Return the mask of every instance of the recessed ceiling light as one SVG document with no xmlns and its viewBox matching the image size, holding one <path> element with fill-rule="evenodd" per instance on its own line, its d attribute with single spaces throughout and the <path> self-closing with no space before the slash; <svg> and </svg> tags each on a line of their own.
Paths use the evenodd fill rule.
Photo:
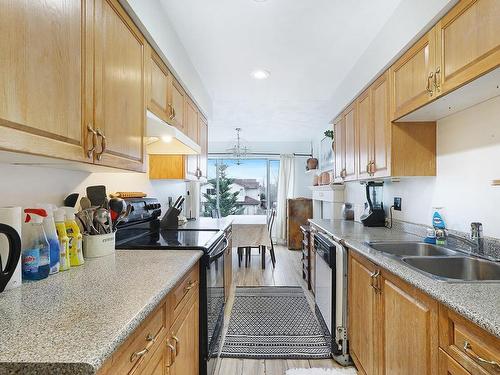
<svg viewBox="0 0 500 375">
<path fill-rule="evenodd" d="M 259 69 L 252 72 L 252 77 L 259 80 L 267 79 L 270 75 L 270 72 L 266 70 Z"/>
</svg>

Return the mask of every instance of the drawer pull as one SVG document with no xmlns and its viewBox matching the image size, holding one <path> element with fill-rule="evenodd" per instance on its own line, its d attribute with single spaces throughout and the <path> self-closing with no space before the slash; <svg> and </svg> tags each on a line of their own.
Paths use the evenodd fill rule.
<svg viewBox="0 0 500 375">
<path fill-rule="evenodd" d="M 189 281 L 187 286 L 184 289 L 184 293 L 186 293 L 190 291 L 195 285 L 195 282 L 191 281 Z"/>
<path fill-rule="evenodd" d="M 380 270 L 376 270 L 375 272 L 371 274 L 370 279 L 371 277 L 371 285 L 375 290 L 376 293 L 380 293 L 381 291 L 381 290 L 378 286 L 378 278 L 380 274 Z"/>
<path fill-rule="evenodd" d="M 179 353 L 179 347 L 180 341 L 178 337 L 174 335 L 172 335 L 172 338 L 175 342 L 175 347 L 176 357 Z"/>
<path fill-rule="evenodd" d="M 479 356 L 473 351 L 472 347 L 468 341 L 464 341 L 464 346 L 463 348 L 466 354 L 467 354 L 471 357 L 476 361 L 480 363 L 485 364 L 491 365 L 499 369 L 500 369 L 500 365 L 497 361 L 487 360 Z"/>
<path fill-rule="evenodd" d="M 130 357 L 130 362 L 134 362 L 138 359 L 142 357 L 150 351 L 151 346 L 155 343 L 156 339 L 151 333 L 146 336 L 146 340 L 148 343 L 145 348 L 139 351 L 132 353 Z"/>
<path fill-rule="evenodd" d="M 169 367 L 173 365 L 175 363 L 176 351 L 175 347 L 167 341 L 167 348 L 171 349 L 170 350 L 170 358 L 169 365 L 166 366 Z"/>
</svg>

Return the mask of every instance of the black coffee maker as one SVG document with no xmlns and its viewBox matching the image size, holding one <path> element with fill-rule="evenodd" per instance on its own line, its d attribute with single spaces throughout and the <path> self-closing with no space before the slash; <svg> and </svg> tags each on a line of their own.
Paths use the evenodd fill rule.
<svg viewBox="0 0 500 375">
<path fill-rule="evenodd" d="M 0 235 L 6 235 L 8 242 L 8 259 L 7 257 L 5 268 L 3 268 L 2 264 L 2 260 L 0 256 L 0 293 L 4 290 L 7 284 L 15 271 L 21 255 L 21 241 L 19 235 L 15 229 L 9 226 L 4 224 L 0 224 Z"/>
<path fill-rule="evenodd" d="M 368 205 L 366 209 L 364 214 L 360 218 L 364 226 L 371 227 L 385 227 L 385 217 L 386 219 L 385 211 L 383 205 L 383 182 L 377 182 L 371 181 L 366 183 L 366 196 Z"/>
</svg>

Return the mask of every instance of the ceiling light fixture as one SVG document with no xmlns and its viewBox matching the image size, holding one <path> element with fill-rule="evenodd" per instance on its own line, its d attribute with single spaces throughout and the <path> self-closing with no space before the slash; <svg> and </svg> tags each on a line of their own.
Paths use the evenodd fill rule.
<svg viewBox="0 0 500 375">
<path fill-rule="evenodd" d="M 236 161 L 237 166 L 242 164 L 241 159 L 246 157 L 249 151 L 248 147 L 242 145 L 242 140 L 240 134 L 242 130 L 241 128 L 235 128 L 236 134 L 236 141 L 233 147 L 228 149 L 227 148 L 227 152 L 231 153 L 233 158 L 235 158 L 237 162 Z"/>
<path fill-rule="evenodd" d="M 267 79 L 270 75 L 270 72 L 266 70 L 259 69 L 252 72 L 252 77 L 259 80 Z"/>
</svg>

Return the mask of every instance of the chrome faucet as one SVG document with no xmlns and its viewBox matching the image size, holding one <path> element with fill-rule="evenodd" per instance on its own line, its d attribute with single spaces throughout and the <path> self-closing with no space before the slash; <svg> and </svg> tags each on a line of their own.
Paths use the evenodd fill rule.
<svg viewBox="0 0 500 375">
<path fill-rule="evenodd" d="M 446 229 L 442 230 L 436 230 L 436 235 L 439 237 L 444 237 L 445 239 L 452 238 L 469 246 L 472 250 L 476 250 L 477 254 L 482 255 L 484 254 L 484 240 L 483 236 L 482 223 L 478 222 L 471 222 L 471 228 L 470 239 L 450 233 Z M 440 231 L 440 233 L 437 232 Z"/>
</svg>

